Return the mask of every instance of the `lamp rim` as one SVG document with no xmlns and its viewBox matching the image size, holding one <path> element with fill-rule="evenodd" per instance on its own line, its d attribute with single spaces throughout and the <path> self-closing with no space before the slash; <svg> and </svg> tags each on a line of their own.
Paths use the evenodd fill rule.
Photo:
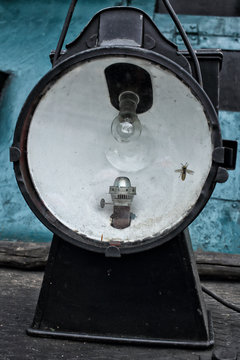
<svg viewBox="0 0 240 360">
<path fill-rule="evenodd" d="M 114 246 L 118 247 L 121 254 L 134 253 L 147 250 L 154 247 L 162 244 L 176 236 L 188 226 L 197 216 L 205 206 L 213 191 L 216 183 L 215 179 L 219 165 L 213 161 L 207 178 L 202 188 L 201 194 L 190 211 L 178 224 L 159 235 L 132 242 L 111 243 L 101 242 L 77 233 L 70 229 L 62 223 L 50 212 L 42 201 L 33 184 L 28 167 L 27 152 L 27 144 L 28 132 L 32 117 L 35 110 L 42 97 L 56 80 L 80 63 L 99 58 L 113 56 L 122 56 L 142 58 L 158 65 L 173 73 L 188 87 L 203 106 L 208 121 L 211 128 L 211 140 L 213 149 L 222 145 L 220 129 L 217 115 L 213 106 L 207 95 L 197 82 L 188 72 L 168 58 L 149 50 L 134 47 L 113 47 L 111 46 L 92 49 L 78 53 L 59 63 L 52 69 L 38 82 L 29 95 L 20 113 L 15 130 L 14 137 L 13 146 L 19 149 L 19 159 L 14 162 L 14 170 L 18 185 L 29 207 L 37 217 L 49 230 L 68 242 L 86 249 L 97 252 L 104 253 L 109 246 Z"/>
</svg>

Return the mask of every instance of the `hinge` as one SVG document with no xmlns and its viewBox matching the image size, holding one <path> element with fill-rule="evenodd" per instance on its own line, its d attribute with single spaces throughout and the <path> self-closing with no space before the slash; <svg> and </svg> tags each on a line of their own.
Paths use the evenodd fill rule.
<svg viewBox="0 0 240 360">
<path fill-rule="evenodd" d="M 119 258 L 121 257 L 121 253 L 119 247 L 115 245 L 111 245 L 107 247 L 105 251 L 105 256 L 108 257 Z"/>
</svg>

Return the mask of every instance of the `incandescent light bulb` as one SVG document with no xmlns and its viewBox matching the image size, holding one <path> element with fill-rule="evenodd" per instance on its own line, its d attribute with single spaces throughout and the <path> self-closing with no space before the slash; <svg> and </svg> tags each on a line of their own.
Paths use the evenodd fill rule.
<svg viewBox="0 0 240 360">
<path fill-rule="evenodd" d="M 132 141 L 136 139 L 141 135 L 142 127 L 137 115 L 136 114 L 136 109 L 139 102 L 139 98 L 138 95 L 131 91 L 126 91 L 121 93 L 119 97 L 119 107 L 120 111 L 117 117 L 113 120 L 111 129 L 113 137 L 119 142 L 127 142 Z"/>
<path fill-rule="evenodd" d="M 120 110 L 118 116 L 114 118 L 111 128 L 111 139 L 108 140 L 108 146 L 106 153 L 107 160 L 111 163 L 112 166 L 121 171 L 130 172 L 135 172 L 143 169 L 151 163 L 153 158 L 154 142 L 151 135 L 146 127 L 142 125 L 136 113 L 136 111 L 139 101 L 139 96 L 135 93 L 131 91 L 123 91 L 119 97 L 119 108 Z"/>
</svg>

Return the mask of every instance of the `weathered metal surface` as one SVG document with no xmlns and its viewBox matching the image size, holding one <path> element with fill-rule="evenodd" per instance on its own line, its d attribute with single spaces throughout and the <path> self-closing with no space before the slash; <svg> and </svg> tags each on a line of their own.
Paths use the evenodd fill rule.
<svg viewBox="0 0 240 360">
<path fill-rule="evenodd" d="M 240 71 L 238 66 L 240 59 L 240 22 L 238 17 L 234 18 L 224 17 L 215 17 L 180 15 L 179 17 L 182 22 L 191 43 L 196 49 L 211 48 L 219 48 L 224 50 L 223 65 L 220 78 L 221 78 L 220 99 L 220 110 L 240 111 L 240 91 L 236 91 L 239 85 Z M 167 15 L 155 14 L 154 19 L 155 23 L 168 39 L 176 43 L 180 48 L 184 48 L 183 40 L 171 20 Z"/>
<path fill-rule="evenodd" d="M 220 76 L 220 109 L 223 110 L 239 112 L 240 110 L 240 65 L 239 67 L 240 61 L 240 50 L 236 51 L 232 50 L 224 50 L 223 53 L 223 64 Z"/>
<path fill-rule="evenodd" d="M 190 36 L 190 42 L 193 42 L 194 48 L 218 48 L 228 50 L 240 50 L 240 24 L 239 17 L 221 17 L 213 16 L 215 17 L 205 16 L 179 15 L 179 19 Z M 154 21 L 160 30 L 167 38 L 173 42 L 177 40 L 179 47 L 183 46 L 183 41 L 180 40 L 179 36 L 174 24 L 168 15 L 155 13 L 154 16 Z M 194 29 L 190 28 L 194 25 Z M 196 41 L 196 36 L 199 39 Z"/>
</svg>

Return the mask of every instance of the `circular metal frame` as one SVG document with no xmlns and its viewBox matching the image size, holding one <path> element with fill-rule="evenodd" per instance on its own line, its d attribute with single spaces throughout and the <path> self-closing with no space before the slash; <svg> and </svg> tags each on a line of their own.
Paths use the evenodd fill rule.
<svg viewBox="0 0 240 360">
<path fill-rule="evenodd" d="M 196 98 L 200 101 L 204 108 L 209 125 L 211 128 L 213 149 L 222 145 L 222 141 L 220 131 L 217 115 L 211 102 L 204 91 L 188 72 L 172 61 L 165 57 L 148 50 L 137 48 L 123 47 L 108 47 L 104 48 L 98 48 L 82 52 L 75 55 L 60 63 L 45 75 L 34 88 L 28 97 L 19 116 L 15 131 L 13 146 L 20 148 L 20 157 L 19 161 L 14 162 L 14 170 L 19 187 L 26 201 L 33 212 L 48 229 L 63 239 L 73 244 L 92 251 L 104 253 L 109 246 L 113 246 L 118 247 L 121 254 L 133 253 L 143 251 L 159 245 L 171 239 L 176 236 L 188 226 L 196 217 L 204 207 L 215 187 L 215 180 L 218 168 L 218 164 L 212 161 L 212 165 L 208 176 L 197 201 L 189 213 L 183 220 L 174 227 L 159 236 L 146 238 L 145 239 L 133 242 L 109 244 L 88 238 L 83 235 L 78 234 L 71 230 L 60 222 L 46 207 L 36 191 L 29 172 L 27 157 L 27 140 L 29 127 L 31 122 L 32 116 L 41 98 L 58 78 L 77 64 L 92 59 L 105 56 L 118 56 L 139 57 L 150 61 L 174 73 L 185 85 L 189 87 Z"/>
</svg>

